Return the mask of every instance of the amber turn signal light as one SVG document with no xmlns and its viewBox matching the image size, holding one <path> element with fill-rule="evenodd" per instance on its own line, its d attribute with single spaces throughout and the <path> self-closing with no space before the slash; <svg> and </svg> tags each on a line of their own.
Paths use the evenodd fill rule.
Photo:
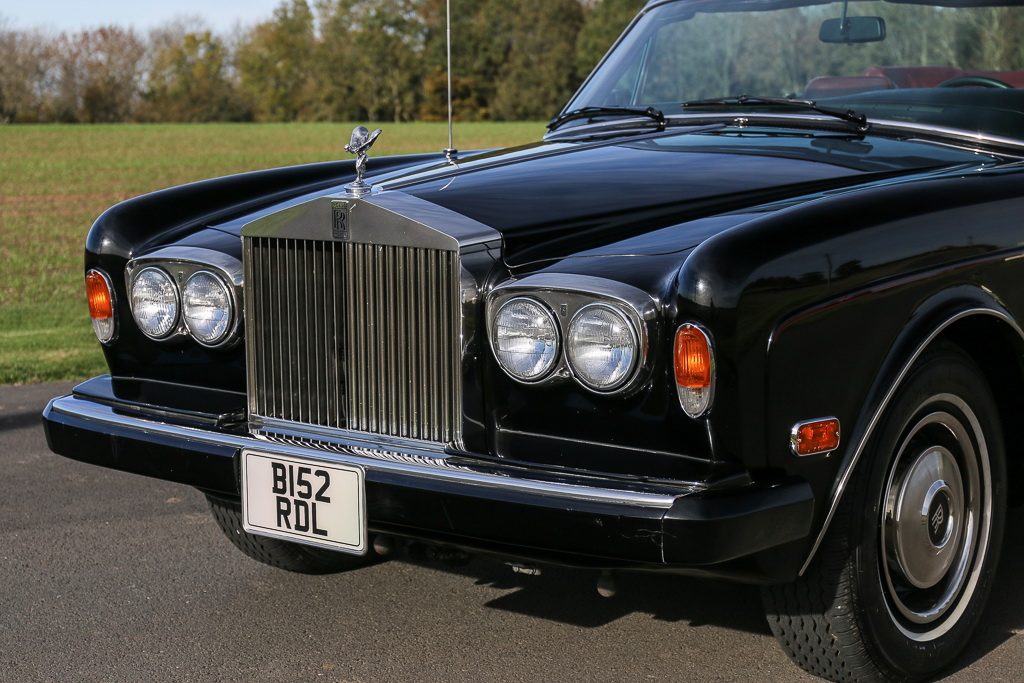
<svg viewBox="0 0 1024 683">
<path fill-rule="evenodd" d="M 796 424 L 793 429 L 791 437 L 793 453 L 799 456 L 809 456 L 832 452 L 839 448 L 841 433 L 839 420 L 835 418 L 827 418 Z"/>
<path fill-rule="evenodd" d="M 681 406 L 686 414 L 693 419 L 703 417 L 710 411 L 714 395 L 715 369 L 713 350 L 709 334 L 696 324 L 688 323 L 678 327 L 674 344 L 674 366 L 677 391 Z"/>
<path fill-rule="evenodd" d="M 676 381 L 677 386 L 686 389 L 704 389 L 710 387 L 712 380 L 712 363 L 710 346 L 708 338 L 704 332 L 692 324 L 687 324 L 680 327 L 676 335 L 675 342 L 674 361 Z"/>
<path fill-rule="evenodd" d="M 114 302 L 111 282 L 106 274 L 97 270 L 89 270 L 86 275 L 86 289 L 89 311 L 95 333 L 100 342 L 106 344 L 114 340 L 116 329 L 116 321 L 114 317 Z"/>
<path fill-rule="evenodd" d="M 99 271 L 91 270 L 86 277 L 86 286 L 90 317 L 94 320 L 106 320 L 113 317 L 112 296 L 106 278 Z"/>
</svg>

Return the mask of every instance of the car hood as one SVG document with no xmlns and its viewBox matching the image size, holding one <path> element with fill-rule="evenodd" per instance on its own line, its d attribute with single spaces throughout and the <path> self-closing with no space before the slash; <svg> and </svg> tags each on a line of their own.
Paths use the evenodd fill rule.
<svg viewBox="0 0 1024 683">
<path fill-rule="evenodd" d="M 685 250 L 757 213 L 832 193 L 925 172 L 995 163 L 995 158 L 925 142 L 796 131 L 698 129 L 583 142 L 548 141 L 512 149 L 475 154 L 455 164 L 438 162 L 374 176 L 372 159 L 368 179 L 377 191 L 402 191 L 489 225 L 502 234 L 506 263 L 511 267 L 591 253 L 605 256 L 618 253 L 646 254 Z M 341 187 L 299 197 L 211 227 L 236 235 L 248 221 L 315 198 L 340 191 Z"/>
<path fill-rule="evenodd" d="M 460 168 L 437 168 L 392 179 L 385 184 L 474 219 L 502 232 L 509 266 L 561 257 L 622 242 L 634 249 L 646 247 L 632 238 L 650 233 L 665 236 L 664 227 L 678 226 L 669 239 L 680 249 L 693 246 L 737 221 L 715 221 L 710 231 L 707 217 L 748 213 L 754 207 L 931 170 L 979 164 L 978 155 L 946 147 L 880 138 L 852 139 L 847 136 L 813 136 L 805 132 L 786 134 L 775 133 L 706 131 L 701 133 L 672 133 L 597 143 L 543 143 L 526 148 L 478 156 Z M 664 249 L 667 241 L 660 239 L 652 248 Z"/>
</svg>

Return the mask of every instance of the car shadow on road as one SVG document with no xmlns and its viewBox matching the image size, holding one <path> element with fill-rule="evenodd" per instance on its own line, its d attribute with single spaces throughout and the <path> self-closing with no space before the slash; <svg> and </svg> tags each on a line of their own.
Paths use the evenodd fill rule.
<svg viewBox="0 0 1024 683">
<path fill-rule="evenodd" d="M 508 564 L 485 558 L 475 558 L 466 565 L 457 567 L 441 566 L 443 570 L 463 575 L 479 585 L 509 591 L 485 604 L 490 608 L 585 628 L 599 628 L 631 614 L 642 613 L 661 621 L 686 623 L 692 626 L 710 625 L 759 634 L 769 633 L 762 611 L 759 592 L 756 587 L 673 575 L 623 572 L 614 574 L 615 596 L 608 598 L 600 597 L 596 588 L 599 573 L 595 571 L 544 566 L 539 576 L 527 576 L 514 573 Z M 435 563 L 408 556 L 404 561 L 439 568 Z"/>
<path fill-rule="evenodd" d="M 0 431 L 14 430 L 29 427 L 37 427 L 42 423 L 41 409 L 33 409 L 27 411 L 4 414 L 0 414 Z"/>
<path fill-rule="evenodd" d="M 442 569 L 471 579 L 477 584 L 508 592 L 486 603 L 491 608 L 586 628 L 598 628 L 635 613 L 649 614 L 654 619 L 697 626 L 709 625 L 750 633 L 771 635 L 762 611 L 759 589 L 754 586 L 732 584 L 720 581 L 662 574 L 622 572 L 615 575 L 616 596 L 601 598 L 596 591 L 597 571 L 542 566 L 540 576 L 526 576 L 514 573 L 507 564 L 486 558 L 475 558 L 466 565 L 453 567 L 442 565 Z M 1017 578 L 1024 573 L 1024 509 L 1014 509 L 1009 513 L 1001 563 L 991 599 L 972 643 L 948 674 L 964 669 L 1002 645 L 1024 627 L 1024 583 Z M 439 564 L 411 555 L 402 560 L 438 569 Z"/>
</svg>

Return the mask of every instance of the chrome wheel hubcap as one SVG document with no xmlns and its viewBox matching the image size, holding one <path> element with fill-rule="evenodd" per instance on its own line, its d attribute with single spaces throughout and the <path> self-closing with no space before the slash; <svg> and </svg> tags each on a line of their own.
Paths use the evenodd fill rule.
<svg viewBox="0 0 1024 683">
<path fill-rule="evenodd" d="M 933 398 L 930 402 L 947 402 L 949 410 L 937 406 L 913 423 L 900 445 L 884 491 L 881 542 L 883 554 L 881 564 L 889 609 L 906 635 L 921 640 L 936 637 L 949 628 L 973 591 L 988 542 L 991 486 L 985 442 L 979 423 L 970 408 L 958 398 L 949 395 Z"/>
<path fill-rule="evenodd" d="M 963 530 L 964 491 L 960 468 L 951 452 L 943 447 L 937 446 L 923 452 L 908 469 L 894 490 L 895 495 L 887 514 L 892 520 L 892 549 L 903 577 L 914 587 L 924 589 L 933 587 L 945 576 L 956 558 L 956 553 Z"/>
</svg>

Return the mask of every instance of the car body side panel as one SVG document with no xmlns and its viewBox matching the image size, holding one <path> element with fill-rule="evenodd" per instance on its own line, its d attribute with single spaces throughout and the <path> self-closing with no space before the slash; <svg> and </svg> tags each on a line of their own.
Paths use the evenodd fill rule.
<svg viewBox="0 0 1024 683">
<path fill-rule="evenodd" d="M 722 456 L 739 458 L 751 470 L 780 471 L 808 480 L 816 493 L 815 534 L 820 529 L 833 499 L 840 467 L 864 437 L 875 410 L 915 348 L 950 316 L 972 308 L 1002 311 L 1013 321 L 1024 315 L 1024 229 L 1014 217 L 1024 212 L 1024 173 L 1015 167 L 886 186 L 807 203 L 739 226 L 707 241 L 689 257 L 680 275 L 679 322 L 694 318 L 710 325 L 718 348 L 721 388 L 710 423 Z M 790 452 L 789 435 L 794 423 L 829 416 L 842 419 L 845 442 L 831 456 L 799 459 Z"/>
</svg>

